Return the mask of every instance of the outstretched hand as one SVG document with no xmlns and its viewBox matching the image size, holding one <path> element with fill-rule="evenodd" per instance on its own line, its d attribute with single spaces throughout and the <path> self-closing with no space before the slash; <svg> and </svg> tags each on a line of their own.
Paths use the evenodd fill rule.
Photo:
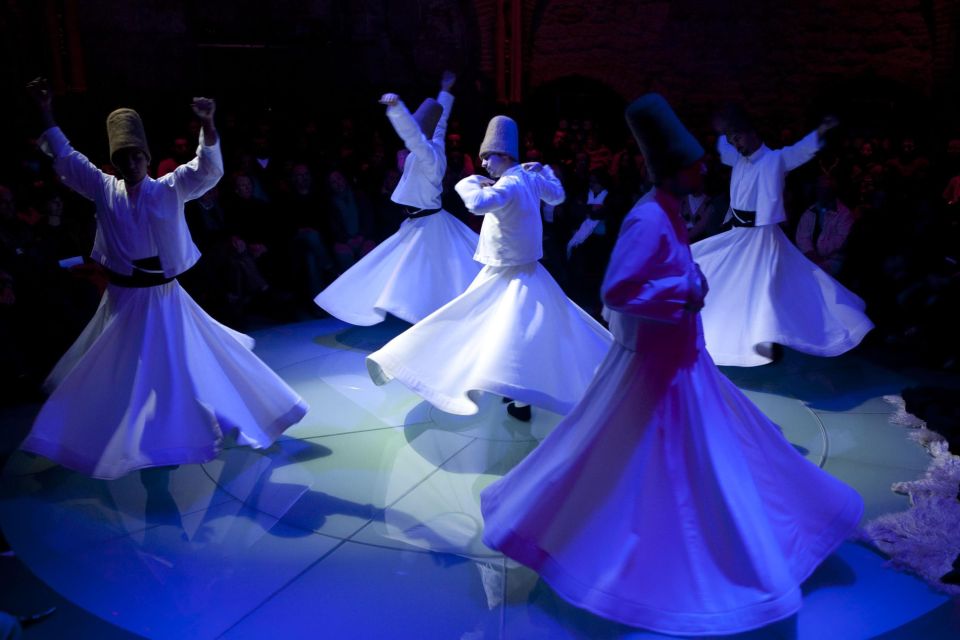
<svg viewBox="0 0 960 640">
<path fill-rule="evenodd" d="M 728 122 L 724 114 L 717 112 L 719 113 L 714 114 L 711 120 L 711 124 L 713 129 L 717 135 L 727 135 Z"/>
<path fill-rule="evenodd" d="M 836 116 L 832 115 L 827 115 L 822 121 L 818 129 L 818 135 L 821 139 L 827 132 L 836 127 L 839 126 L 840 122 Z"/>
<path fill-rule="evenodd" d="M 452 88 L 456 80 L 456 74 L 451 71 L 447 70 L 443 72 L 441 80 L 441 90 L 447 92 Z"/>
<path fill-rule="evenodd" d="M 191 106 L 196 116 L 202 120 L 212 121 L 216 108 L 215 100 L 202 97 L 194 97 Z"/>
<path fill-rule="evenodd" d="M 48 80 L 43 77 L 38 77 L 27 84 L 27 89 L 38 108 L 42 111 L 50 111 L 52 108 L 52 93 L 50 89 Z"/>
<path fill-rule="evenodd" d="M 379 103 L 385 105 L 389 107 L 396 106 L 399 101 L 399 95 L 392 93 L 386 93 L 379 99 Z"/>
</svg>

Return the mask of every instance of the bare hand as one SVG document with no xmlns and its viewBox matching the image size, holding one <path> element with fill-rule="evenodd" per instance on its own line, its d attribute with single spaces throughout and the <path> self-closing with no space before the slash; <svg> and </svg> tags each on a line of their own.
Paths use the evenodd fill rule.
<svg viewBox="0 0 960 640">
<path fill-rule="evenodd" d="M 705 276 L 700 268 L 698 263 L 694 263 L 695 275 L 696 280 L 697 278 L 697 285 L 701 292 L 701 297 L 705 298 L 709 291 L 709 285 L 707 280 Z"/>
<path fill-rule="evenodd" d="M 714 130 L 718 135 L 726 135 L 728 126 L 728 123 L 726 119 L 721 113 L 718 113 L 713 116 L 711 123 Z"/>
<path fill-rule="evenodd" d="M 482 187 L 488 187 L 496 184 L 496 181 L 488 177 L 480 175 L 473 175 L 474 182 Z"/>
<path fill-rule="evenodd" d="M 398 95 L 393 93 L 386 93 L 380 98 L 379 103 L 385 105 L 389 107 L 396 106 L 400 100 Z"/>
<path fill-rule="evenodd" d="M 821 139 L 827 132 L 836 127 L 840 124 L 839 120 L 836 116 L 828 115 L 822 120 L 821 124 L 818 128 L 818 135 Z"/>
<path fill-rule="evenodd" d="M 202 120 L 211 121 L 214 115 L 216 107 L 215 101 L 212 99 L 201 97 L 194 97 L 191 105 L 195 115 Z"/>
<path fill-rule="evenodd" d="M 456 74 L 453 72 L 448 70 L 443 73 L 441 81 L 441 90 L 447 92 L 452 88 L 456 80 Z"/>
<path fill-rule="evenodd" d="M 47 79 L 43 77 L 38 77 L 27 84 L 27 89 L 38 108 L 42 111 L 48 111 L 52 109 L 52 93 Z"/>
</svg>

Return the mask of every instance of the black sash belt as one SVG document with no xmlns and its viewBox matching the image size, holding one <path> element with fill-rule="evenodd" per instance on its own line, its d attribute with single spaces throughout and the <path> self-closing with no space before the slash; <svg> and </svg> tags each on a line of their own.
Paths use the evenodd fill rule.
<svg viewBox="0 0 960 640">
<path fill-rule="evenodd" d="M 404 208 L 406 211 L 409 218 L 420 218 L 435 214 L 441 211 L 443 208 L 429 209 L 418 209 L 411 207 L 405 207 Z"/>
<path fill-rule="evenodd" d="M 158 256 L 133 260 L 133 272 L 129 275 L 120 274 L 106 268 L 108 280 L 112 285 L 129 288 L 144 288 L 162 285 L 172 281 L 176 277 L 167 277 L 162 271 L 162 266 Z"/>
<path fill-rule="evenodd" d="M 734 227 L 754 227 L 756 224 L 756 211 L 743 211 L 735 209 L 731 209 L 733 216 L 731 222 Z"/>
</svg>

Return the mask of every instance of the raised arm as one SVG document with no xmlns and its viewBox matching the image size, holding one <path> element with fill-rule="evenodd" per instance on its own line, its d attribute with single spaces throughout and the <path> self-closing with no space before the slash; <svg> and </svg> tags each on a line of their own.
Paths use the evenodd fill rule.
<svg viewBox="0 0 960 640">
<path fill-rule="evenodd" d="M 433 137 L 433 142 L 440 145 L 442 149 L 445 145 L 445 138 L 448 121 L 454 101 L 454 97 L 450 92 L 456 80 L 456 75 L 450 71 L 445 71 L 441 80 L 441 90 L 437 96 L 437 100 L 441 105 L 443 109 L 442 113 L 438 121 Z"/>
<path fill-rule="evenodd" d="M 725 135 L 719 135 L 717 139 L 717 149 L 722 163 L 728 166 L 734 166 L 739 156 L 739 153 L 734 146 L 730 143 Z"/>
<path fill-rule="evenodd" d="M 839 120 L 833 116 L 826 116 L 818 128 L 793 145 L 781 149 L 785 170 L 790 171 L 804 164 L 813 158 L 822 147 L 827 132 L 839 125 Z"/>
<path fill-rule="evenodd" d="M 96 200 L 103 187 L 106 175 L 83 155 L 75 150 L 55 122 L 52 107 L 52 93 L 46 78 L 37 78 L 26 86 L 37 108 L 42 124 L 43 132 L 39 139 L 39 144 L 42 151 L 54 160 L 54 167 L 62 182 L 87 199 Z"/>
<path fill-rule="evenodd" d="M 161 178 L 161 181 L 171 181 L 182 201 L 188 201 L 199 197 L 215 186 L 224 173 L 223 162 L 219 144 L 219 138 L 214 123 L 215 101 L 207 98 L 197 97 L 192 102 L 193 111 L 201 121 L 201 129 L 197 154 L 193 160 L 179 166 L 170 174 Z"/>
<path fill-rule="evenodd" d="M 558 205 L 563 203 L 565 199 L 565 194 L 562 184 L 555 174 L 550 166 L 535 162 L 529 162 L 522 165 L 524 170 L 533 174 L 536 176 L 536 183 L 539 189 L 539 197 L 544 201 L 552 205 Z"/>
<path fill-rule="evenodd" d="M 386 112 L 389 120 L 397 133 L 403 141 L 405 146 L 411 153 L 415 153 L 421 161 L 427 161 L 434 157 L 433 151 L 415 119 L 404 104 L 396 94 L 388 93 L 380 98 L 379 102 L 387 106 Z"/>
</svg>

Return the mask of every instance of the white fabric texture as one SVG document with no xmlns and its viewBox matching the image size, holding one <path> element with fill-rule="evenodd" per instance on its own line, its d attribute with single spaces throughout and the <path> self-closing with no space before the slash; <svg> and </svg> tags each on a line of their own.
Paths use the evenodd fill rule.
<svg viewBox="0 0 960 640">
<path fill-rule="evenodd" d="M 543 165 L 538 171 L 526 169 L 519 164 L 508 169 L 494 184 L 490 179 L 477 175 L 462 179 L 455 187 L 470 212 L 477 215 L 485 215 L 475 256 L 476 261 L 493 266 L 519 266 L 539 260 L 542 256 L 542 222 L 540 212 L 540 200 L 555 205 L 563 202 L 564 196 L 562 185 L 549 166 Z"/>
<path fill-rule="evenodd" d="M 637 205 L 625 222 L 603 287 L 616 340 L 580 403 L 531 454 L 481 493 L 485 544 L 534 569 L 562 597 L 577 606 L 622 623 L 671 634 L 696 635 L 728 634 L 754 629 L 794 614 L 801 606 L 800 583 L 855 529 L 864 507 L 857 493 L 800 456 L 775 426 L 716 368 L 703 346 L 699 318 L 690 310 L 703 295 L 703 284 L 687 247 L 676 200 L 669 215 L 658 202 Z"/>
<path fill-rule="evenodd" d="M 570 300 L 540 263 L 533 263 L 515 267 L 484 267 L 467 291 L 366 358 L 368 371 L 376 384 L 384 384 L 394 378 L 441 410 L 454 414 L 469 415 L 477 412 L 476 400 L 481 392 L 493 393 L 560 413 L 568 412 L 580 398 L 611 343 L 610 333 Z"/>
<path fill-rule="evenodd" d="M 463 292 L 482 268 L 472 257 L 478 241 L 478 235 L 446 211 L 423 217 L 404 220 L 397 232 L 385 240 L 316 296 L 315 303 L 335 317 L 352 325 L 369 326 L 382 322 L 389 313 L 413 325 Z"/>
<path fill-rule="evenodd" d="M 811 355 L 837 356 L 855 347 L 874 326 L 864 313 L 864 302 L 804 256 L 789 240 L 777 224 L 751 228 L 739 227 L 695 243 L 691 248 L 694 260 L 699 264 L 710 286 L 702 316 L 707 349 L 717 364 L 727 366 L 757 366 L 771 362 L 772 343 L 777 343 Z"/>
<path fill-rule="evenodd" d="M 214 321 L 196 304 L 175 280 L 163 285 L 145 288 L 109 287 L 94 318 L 52 371 L 45 385 L 50 394 L 21 448 L 47 457 L 71 469 L 97 478 L 112 479 L 142 467 L 205 462 L 215 457 L 226 435 L 234 433 L 239 443 L 265 449 L 287 428 L 301 419 L 308 409 L 299 396 L 251 352 L 253 340 Z"/>
</svg>

